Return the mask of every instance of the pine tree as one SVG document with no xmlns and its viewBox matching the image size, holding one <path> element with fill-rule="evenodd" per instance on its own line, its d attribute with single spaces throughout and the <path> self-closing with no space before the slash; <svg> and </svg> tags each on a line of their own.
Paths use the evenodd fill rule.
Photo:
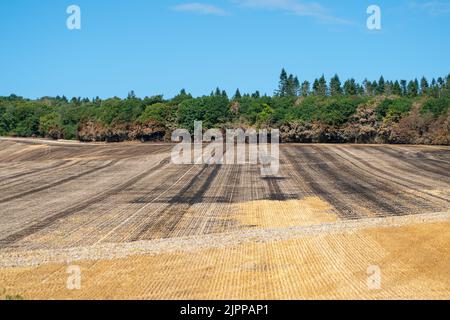
<svg viewBox="0 0 450 320">
<path fill-rule="evenodd" d="M 127 98 L 128 100 L 135 99 L 136 99 L 136 96 L 134 90 L 131 90 L 128 94 Z"/>
<path fill-rule="evenodd" d="M 402 91 L 402 95 L 405 96 L 408 94 L 407 87 L 407 81 L 405 80 L 401 80 L 400 82 Z"/>
<path fill-rule="evenodd" d="M 261 96 L 259 91 L 258 90 L 254 92 L 251 96 L 251 97 L 255 99 L 259 99 Z"/>
<path fill-rule="evenodd" d="M 353 96 L 358 94 L 357 86 L 356 83 L 355 79 L 348 79 L 344 84 L 344 94 L 349 96 Z"/>
<path fill-rule="evenodd" d="M 392 93 L 395 95 L 401 96 L 402 94 L 402 89 L 398 80 L 393 84 Z"/>
<path fill-rule="evenodd" d="M 386 81 L 384 88 L 384 93 L 387 95 L 391 95 L 393 92 L 393 85 L 392 81 Z"/>
<path fill-rule="evenodd" d="M 383 76 L 381 76 L 378 82 L 376 90 L 377 94 L 381 95 L 385 93 L 385 80 Z"/>
<path fill-rule="evenodd" d="M 319 95 L 322 96 L 327 96 L 328 90 L 327 83 L 325 78 L 324 75 L 322 75 L 318 82 L 319 82 Z"/>
<path fill-rule="evenodd" d="M 331 96 L 337 96 L 342 94 L 341 82 L 337 74 L 330 80 L 330 92 Z"/>
<path fill-rule="evenodd" d="M 320 94 L 320 84 L 318 79 L 315 79 L 313 85 L 313 94 L 317 96 L 321 95 Z"/>
<path fill-rule="evenodd" d="M 372 84 L 372 91 L 373 93 L 371 94 L 376 95 L 378 92 L 378 83 L 375 81 L 373 81 Z"/>
<path fill-rule="evenodd" d="M 408 84 L 407 89 L 408 95 L 412 97 L 416 97 L 418 94 L 418 82 L 416 82 L 417 80 L 415 81 L 410 81 Z"/>
<path fill-rule="evenodd" d="M 294 95 L 296 96 L 300 96 L 301 94 L 301 89 L 300 82 L 297 76 L 294 79 Z"/>
<path fill-rule="evenodd" d="M 286 70 L 283 68 L 280 75 L 280 78 L 278 90 L 276 91 L 276 95 L 280 97 L 284 97 L 286 94 L 286 89 L 288 80 L 288 76 Z"/>
<path fill-rule="evenodd" d="M 441 77 L 440 76 L 437 80 L 438 86 L 438 95 L 439 99 L 441 97 L 444 90 L 444 87 L 445 83 L 443 78 Z"/>
<path fill-rule="evenodd" d="M 302 84 L 301 89 L 301 95 L 305 97 L 309 95 L 310 93 L 310 83 L 308 81 L 304 81 Z"/>
<path fill-rule="evenodd" d="M 361 96 L 365 94 L 364 93 L 365 91 L 363 86 L 359 84 L 356 84 L 357 90 L 357 94 Z"/>
<path fill-rule="evenodd" d="M 439 93 L 439 90 L 437 82 L 435 78 L 433 78 L 431 82 L 430 89 L 429 88 L 430 95 L 434 97 L 438 97 Z"/>
<path fill-rule="evenodd" d="M 420 90 L 422 95 L 428 95 L 429 93 L 429 85 L 427 79 L 424 77 L 422 77 L 420 84 Z"/>
<path fill-rule="evenodd" d="M 293 75 L 291 74 L 290 74 L 287 81 L 286 85 L 285 92 L 284 96 L 286 96 L 290 97 L 295 96 L 295 80 Z"/>
<path fill-rule="evenodd" d="M 240 92 L 239 87 L 236 91 L 235 96 L 234 94 L 233 100 L 238 100 L 242 98 L 242 96 Z"/>
<path fill-rule="evenodd" d="M 370 96 L 372 95 L 372 86 L 371 82 L 366 79 L 363 82 L 364 89 L 365 93 L 365 95 Z"/>
</svg>

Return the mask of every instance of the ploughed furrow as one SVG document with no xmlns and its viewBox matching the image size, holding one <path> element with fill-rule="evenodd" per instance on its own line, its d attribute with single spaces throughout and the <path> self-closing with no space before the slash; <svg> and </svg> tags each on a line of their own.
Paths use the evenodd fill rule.
<svg viewBox="0 0 450 320">
<path fill-rule="evenodd" d="M 132 226 L 140 224 L 144 218 L 144 210 L 140 210 L 149 205 L 133 201 L 137 196 L 141 196 L 144 192 L 154 199 L 160 196 L 161 189 L 168 188 L 177 178 L 172 167 L 167 159 L 163 160 L 159 157 L 156 162 L 147 163 L 145 170 L 136 170 L 133 178 L 128 185 L 120 186 L 119 182 L 130 180 L 130 176 L 123 176 L 115 186 L 119 185 L 117 192 L 100 199 L 92 205 L 58 221 L 42 231 L 31 236 L 16 245 L 21 246 L 32 246 L 37 249 L 45 247 L 58 248 L 78 247 L 97 244 L 102 242 L 114 243 L 123 242 L 130 234 L 130 221 Z M 138 211 L 142 212 L 140 216 L 134 213 Z M 145 175 L 149 167 L 151 172 Z"/>
<path fill-rule="evenodd" d="M 96 238 L 95 243 L 101 243 L 112 242 L 117 243 L 130 242 L 130 238 L 135 236 L 142 228 L 142 226 L 154 220 L 156 213 L 169 205 L 168 202 L 172 194 L 180 184 L 180 182 L 187 180 L 190 181 L 190 174 L 197 167 L 185 165 L 169 165 L 148 179 L 144 179 L 130 188 L 127 192 L 120 195 L 120 203 L 111 209 L 100 207 L 97 210 L 101 216 L 101 212 L 108 211 L 108 217 L 102 217 L 100 222 L 101 236 Z M 88 211 L 84 215 L 89 216 Z M 196 174 L 195 171 L 192 176 Z"/>
<path fill-rule="evenodd" d="M 349 175 L 356 177 L 358 182 L 360 181 L 367 185 L 369 190 L 373 190 L 373 193 L 377 194 L 376 199 L 382 200 L 382 203 L 387 204 L 395 209 L 388 214 L 412 214 L 425 212 L 439 211 L 433 203 L 421 196 L 415 195 L 411 195 L 409 188 L 403 189 L 392 183 L 392 179 L 385 179 L 363 169 L 352 161 L 342 157 L 332 146 L 330 152 L 325 152 L 325 157 L 331 161 L 334 160 L 335 163 L 341 163 L 337 167 L 343 172 Z"/>
<path fill-rule="evenodd" d="M 351 205 L 352 201 L 343 199 L 341 192 L 336 186 L 336 181 L 326 181 L 323 177 L 323 173 L 318 166 L 318 165 L 311 162 L 310 158 L 307 154 L 311 152 L 309 147 L 293 147 L 284 149 L 287 159 L 296 172 L 305 182 L 311 190 L 313 195 L 321 198 L 334 207 L 338 216 L 342 219 L 358 219 L 362 217 L 362 213 L 358 209 Z"/>
<path fill-rule="evenodd" d="M 108 163 L 103 165 L 86 171 L 79 174 L 62 179 L 52 183 L 20 193 L 16 195 L 1 199 L 0 198 L 0 203 L 4 203 L 15 200 L 20 199 L 24 197 L 58 186 L 83 177 L 107 168 L 111 166 L 118 161 L 109 161 Z"/>
<path fill-rule="evenodd" d="M 214 217 L 210 218 L 206 226 L 203 231 L 203 234 L 210 234 L 231 231 L 237 230 L 238 225 L 234 219 L 232 210 L 230 210 L 230 205 L 241 201 L 244 199 L 246 194 L 249 194 L 249 189 L 242 185 L 242 177 L 247 172 L 245 165 L 226 165 L 222 171 L 222 177 L 217 177 L 214 189 L 216 198 L 220 197 L 223 199 L 220 203 L 220 207 L 210 208 L 210 207 L 206 210 L 214 212 Z"/>
<path fill-rule="evenodd" d="M 406 157 L 413 158 L 419 160 L 423 160 L 423 162 L 432 166 L 437 166 L 443 169 L 448 169 L 450 162 L 449 160 L 450 156 L 450 150 L 440 150 L 432 149 L 435 147 L 429 146 L 415 146 L 411 147 L 397 146 L 397 150 L 402 153 Z"/>
<path fill-rule="evenodd" d="M 6 248 L 11 246 L 23 239 L 38 232 L 41 232 L 58 221 L 85 210 L 93 205 L 106 200 L 120 193 L 125 191 L 141 180 L 142 180 L 161 169 L 169 163 L 169 160 L 164 160 L 150 169 L 140 174 L 117 186 L 115 186 L 95 196 L 84 202 L 71 207 L 38 221 L 27 227 L 0 240 L 0 249 Z"/>
<path fill-rule="evenodd" d="M 396 160 L 396 161 L 400 161 L 405 162 L 409 165 L 421 171 L 425 171 L 429 173 L 434 175 L 437 179 L 446 181 L 450 181 L 450 164 L 447 166 L 442 166 L 438 165 L 436 161 L 432 164 L 426 163 L 427 158 L 415 158 L 409 157 L 400 152 L 397 151 L 388 146 L 382 148 L 378 148 L 376 149 L 390 156 Z"/>
<path fill-rule="evenodd" d="M 409 210 L 402 205 L 386 195 L 387 192 L 395 193 L 395 190 L 389 188 L 385 185 L 378 183 L 369 177 L 359 174 L 354 166 L 349 166 L 347 163 L 335 158 L 330 152 L 330 148 L 322 149 L 324 148 L 311 147 L 317 152 L 308 154 L 310 159 L 319 161 L 323 158 L 327 161 L 319 164 L 323 172 L 333 181 L 338 181 L 338 185 L 348 192 L 358 194 L 374 214 L 379 216 L 398 215 L 406 214 Z"/>
<path fill-rule="evenodd" d="M 179 190 L 175 196 L 168 201 L 168 206 L 154 216 L 149 217 L 152 218 L 145 223 L 141 229 L 131 238 L 131 242 L 142 240 L 148 240 L 160 238 L 169 238 L 174 232 L 178 224 L 189 209 L 193 205 L 196 203 L 202 203 L 205 194 L 213 182 L 222 166 L 220 165 L 202 165 L 201 170 L 186 184 Z"/>
<path fill-rule="evenodd" d="M 22 141 L 18 142 L 0 141 L 0 145 L 11 149 L 9 153 L 4 150 L 0 150 L 0 160 L 4 162 L 22 162 L 39 161 L 75 159 L 80 160 L 94 160 L 126 159 L 135 158 L 167 151 L 172 147 L 170 144 L 133 144 L 127 145 L 85 144 L 55 143 L 51 141 Z"/>
<path fill-rule="evenodd" d="M 403 191 L 410 193 L 423 200 L 429 202 L 439 202 L 440 206 L 438 211 L 449 207 L 450 199 L 433 194 L 425 191 L 431 187 L 430 185 L 421 183 L 420 181 L 410 179 L 394 173 L 393 170 L 388 171 L 383 169 L 383 166 L 375 165 L 361 157 L 341 147 L 338 146 L 336 154 L 342 153 L 341 157 L 346 161 L 351 163 L 361 170 L 386 182 L 386 183 L 395 184 L 404 188 Z"/>
<path fill-rule="evenodd" d="M 411 165 L 408 163 L 399 159 L 388 154 L 383 152 L 380 148 L 376 147 L 364 147 L 363 149 L 366 153 L 370 154 L 372 158 L 375 158 L 377 163 L 382 167 L 388 168 L 402 176 L 407 177 L 412 181 L 418 181 L 420 188 L 422 185 L 427 189 L 440 188 L 444 188 L 448 185 L 449 181 L 448 179 L 438 179 L 443 177 L 441 175 L 437 180 L 435 175 Z"/>
<path fill-rule="evenodd" d="M 22 175 L 18 175 L 12 179 L 0 185 L 0 191 L 4 191 L 18 186 L 23 187 L 28 185 L 26 184 L 35 184 L 36 181 L 40 181 L 40 183 L 44 183 L 43 179 L 49 177 L 57 176 L 62 171 L 64 175 L 66 170 L 70 168 L 74 168 L 75 166 L 79 165 L 79 161 L 65 161 L 57 165 L 41 169 L 37 169 L 32 172 L 26 173 Z"/>
<path fill-rule="evenodd" d="M 404 173 L 406 172 L 404 167 L 398 165 L 394 168 L 403 169 L 405 172 L 400 173 L 396 174 L 399 171 L 393 170 L 395 163 L 389 162 L 388 164 L 384 164 L 380 161 L 379 157 L 373 156 L 370 152 L 366 152 L 362 155 L 356 153 L 348 150 L 349 148 L 339 146 L 336 146 L 336 149 L 345 155 L 345 160 L 350 161 L 355 160 L 360 163 L 364 166 L 367 167 L 367 171 L 374 171 L 386 176 L 392 178 L 392 177 L 398 180 L 418 187 L 425 188 L 431 187 L 430 185 L 416 179 L 409 177 Z M 359 151 L 366 150 L 361 148 Z"/>
<path fill-rule="evenodd" d="M 28 176 L 26 177 L 33 175 L 37 173 L 40 173 L 59 168 L 71 161 L 62 161 L 43 168 L 38 168 L 28 171 L 19 173 L 4 177 L 1 178 L 1 182 L 7 182 L 0 185 L 3 186 L 12 183 L 12 182 L 8 180 L 14 180 L 21 177 Z"/>
<path fill-rule="evenodd" d="M 269 196 L 269 200 L 280 201 L 288 200 L 287 199 L 288 197 L 283 193 L 278 182 L 278 181 L 282 179 L 283 178 L 273 177 L 265 177 L 262 179 L 266 182 L 269 189 L 270 194 Z"/>
<path fill-rule="evenodd" d="M 175 230 L 170 235 L 171 238 L 195 236 L 201 236 L 207 234 L 213 234 L 227 232 L 233 230 L 237 223 L 233 220 L 227 217 L 227 214 L 231 214 L 230 205 L 231 198 L 230 194 L 234 188 L 229 179 L 233 174 L 234 165 L 222 165 L 210 186 L 203 195 L 203 200 L 192 204 L 177 225 Z"/>
</svg>

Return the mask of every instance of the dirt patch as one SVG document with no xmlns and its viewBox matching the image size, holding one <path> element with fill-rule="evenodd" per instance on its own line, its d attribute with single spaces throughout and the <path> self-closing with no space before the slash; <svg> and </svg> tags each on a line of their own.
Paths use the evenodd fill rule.
<svg viewBox="0 0 450 320">
<path fill-rule="evenodd" d="M 236 212 L 235 219 L 239 221 L 243 225 L 267 228 L 280 227 L 300 226 L 328 222 L 333 222 L 338 220 L 338 216 L 332 212 L 332 207 L 327 203 L 318 197 L 307 197 L 300 200 L 273 201 L 269 200 L 253 201 L 236 204 Z"/>
</svg>

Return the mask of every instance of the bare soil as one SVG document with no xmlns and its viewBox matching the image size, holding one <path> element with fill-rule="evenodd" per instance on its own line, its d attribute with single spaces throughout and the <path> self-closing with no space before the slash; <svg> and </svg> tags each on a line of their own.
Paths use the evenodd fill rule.
<svg viewBox="0 0 450 320">
<path fill-rule="evenodd" d="M 170 163 L 171 144 L 88 144 L 22 139 L 0 139 L 0 291 L 33 299 L 71 298 L 152 299 L 251 299 L 382 298 L 449 299 L 450 243 L 450 147 L 373 145 L 281 145 L 281 169 L 277 177 L 265 178 L 260 175 L 260 167 L 251 165 L 174 165 Z M 83 273 L 82 290 L 73 291 L 66 289 L 66 269 L 71 263 L 81 266 Z M 373 291 L 367 288 L 367 267 L 378 265 L 382 272 L 382 289 Z"/>
</svg>

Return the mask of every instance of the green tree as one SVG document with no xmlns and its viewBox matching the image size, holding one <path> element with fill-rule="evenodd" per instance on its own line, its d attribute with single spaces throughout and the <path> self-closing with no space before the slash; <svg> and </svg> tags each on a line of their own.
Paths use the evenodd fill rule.
<svg viewBox="0 0 450 320">
<path fill-rule="evenodd" d="M 325 78 L 323 74 L 319 80 L 319 95 L 324 97 L 327 96 L 328 92 L 328 88 L 326 79 Z"/>
<path fill-rule="evenodd" d="M 46 114 L 40 117 L 40 121 L 39 130 L 42 136 L 49 137 L 55 139 L 59 139 L 63 137 L 62 120 L 61 116 L 60 114 L 56 112 L 51 112 L 53 113 Z"/>
<path fill-rule="evenodd" d="M 426 95 L 430 94 L 429 93 L 429 84 L 426 78 L 424 77 L 422 77 L 420 84 L 420 90 L 421 94 Z"/>
<path fill-rule="evenodd" d="M 171 108 L 165 104 L 161 103 L 158 103 L 147 106 L 144 112 L 139 116 L 138 121 L 142 123 L 145 123 L 151 120 L 161 123 L 166 123 L 169 119 L 171 115 Z"/>
<path fill-rule="evenodd" d="M 385 93 L 385 87 L 386 83 L 384 78 L 385 77 L 381 76 L 378 82 L 376 91 L 378 95 L 381 95 Z"/>
<path fill-rule="evenodd" d="M 357 85 L 355 79 L 348 79 L 344 84 L 344 94 L 348 96 L 353 96 L 358 94 L 358 90 Z"/>
<path fill-rule="evenodd" d="M 283 68 L 281 72 L 280 77 L 278 88 L 275 94 L 277 96 L 282 97 L 286 96 L 286 91 L 288 80 L 288 75 L 285 69 Z"/>
<path fill-rule="evenodd" d="M 301 95 L 304 97 L 308 96 L 310 93 L 310 82 L 306 81 L 305 80 L 302 84 L 301 89 Z"/>
<path fill-rule="evenodd" d="M 392 93 L 395 95 L 401 96 L 403 94 L 402 89 L 398 80 L 393 84 Z"/>
<path fill-rule="evenodd" d="M 405 80 L 401 80 L 400 83 L 402 91 L 402 95 L 406 96 L 408 94 L 407 85 L 407 81 Z"/>
<path fill-rule="evenodd" d="M 415 81 L 411 81 L 408 83 L 407 90 L 409 96 L 416 97 L 418 95 L 419 87 L 417 79 Z"/>
<path fill-rule="evenodd" d="M 258 126 L 267 126 L 271 124 L 272 123 L 274 114 L 274 110 L 268 105 L 267 104 L 263 104 L 263 109 L 258 113 L 257 118 L 257 122 Z"/>
<path fill-rule="evenodd" d="M 235 94 L 233 98 L 233 100 L 238 100 L 242 98 L 242 96 L 239 89 L 237 89 Z"/>
<path fill-rule="evenodd" d="M 330 95 L 333 96 L 337 96 L 342 95 L 343 92 L 341 86 L 341 82 L 337 74 L 335 76 L 331 78 L 330 83 Z"/>
</svg>

